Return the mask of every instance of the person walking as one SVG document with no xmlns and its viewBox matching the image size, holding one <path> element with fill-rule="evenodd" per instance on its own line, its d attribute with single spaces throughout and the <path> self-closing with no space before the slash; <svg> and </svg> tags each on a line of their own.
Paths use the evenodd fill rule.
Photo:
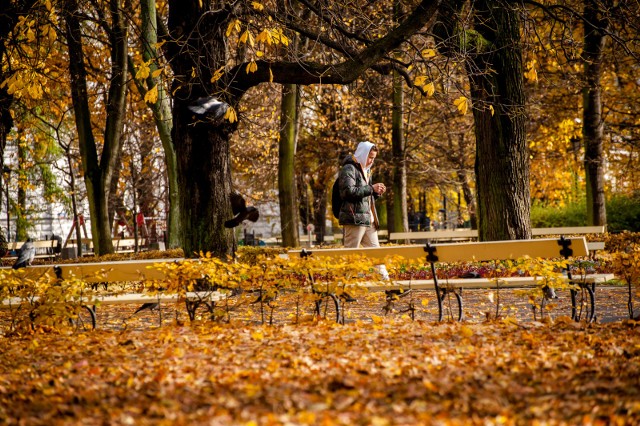
<svg viewBox="0 0 640 426">
<path fill-rule="evenodd" d="M 338 179 L 339 190 L 342 203 L 339 214 L 339 223 L 343 228 L 343 236 L 344 246 L 349 248 L 370 247 L 379 247 L 378 234 L 379 224 L 375 206 L 375 200 L 386 192 L 386 186 L 382 183 L 371 183 L 371 168 L 377 156 L 378 151 L 375 145 L 369 141 L 359 142 L 354 154 L 347 155 L 343 160 Z M 383 280 L 388 280 L 389 276 L 385 264 L 375 266 Z"/>
</svg>

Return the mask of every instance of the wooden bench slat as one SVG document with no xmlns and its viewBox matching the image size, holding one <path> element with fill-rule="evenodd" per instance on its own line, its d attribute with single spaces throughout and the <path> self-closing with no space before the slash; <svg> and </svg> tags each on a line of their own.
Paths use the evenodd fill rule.
<svg viewBox="0 0 640 426">
<path fill-rule="evenodd" d="M 434 282 L 431 278 L 430 280 L 399 280 L 386 283 L 382 282 L 372 282 L 355 284 L 355 286 L 366 288 L 370 291 L 379 291 L 395 289 L 434 289 Z M 470 289 L 484 289 L 497 287 L 495 279 L 487 278 L 472 278 L 468 279 L 460 278 L 452 279 L 439 279 L 439 285 L 442 287 L 448 284 L 457 288 Z M 505 277 L 500 279 L 500 288 L 526 288 L 535 287 L 540 281 L 540 277 L 521 277 Z M 612 274 L 590 274 L 585 277 L 585 283 L 603 283 L 614 279 L 616 277 Z"/>
<path fill-rule="evenodd" d="M 530 240 L 519 240 L 446 244 L 433 244 L 436 249 L 439 262 L 476 261 L 482 261 L 496 259 L 517 259 L 525 256 L 536 257 L 561 257 L 560 251 L 561 247 L 556 239 L 534 239 Z M 383 259 L 388 256 L 398 255 L 408 259 L 426 259 L 425 245 L 407 245 L 405 246 L 395 246 L 351 249 L 347 248 L 331 249 L 318 249 L 310 250 L 313 256 L 334 257 L 357 254 L 376 259 Z M 583 257 L 588 256 L 588 249 L 584 237 L 567 238 L 571 243 L 570 247 L 573 251 L 573 257 Z M 302 250 L 290 250 L 288 255 L 299 256 Z"/>
<path fill-rule="evenodd" d="M 172 294 L 159 293 L 154 295 L 143 293 L 130 293 L 114 295 L 99 295 L 89 296 L 85 299 L 81 300 L 80 302 L 87 305 L 98 304 L 104 305 L 138 303 L 153 303 L 174 302 L 179 301 L 181 297 L 191 300 L 220 301 L 227 296 L 223 293 L 216 290 L 211 292 L 188 292 L 183 296 L 174 293 Z M 28 304 L 38 301 L 37 297 L 30 299 L 25 299 L 18 297 L 12 297 L 3 300 L 0 304 L 0 309 L 12 309 L 24 304 Z"/>
<path fill-rule="evenodd" d="M 593 234 L 601 234 L 605 232 L 605 226 L 582 226 L 580 227 L 561 227 L 539 228 L 532 228 L 532 236 L 549 235 L 570 235 Z"/>
</svg>

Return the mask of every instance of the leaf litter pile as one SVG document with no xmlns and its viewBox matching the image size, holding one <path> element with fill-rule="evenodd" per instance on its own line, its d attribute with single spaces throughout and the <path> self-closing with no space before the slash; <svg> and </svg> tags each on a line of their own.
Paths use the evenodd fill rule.
<svg viewBox="0 0 640 426">
<path fill-rule="evenodd" d="M 140 313 L 125 325 L 115 307 L 103 307 L 99 319 L 106 320 L 94 331 L 39 331 L 24 337 L 4 338 L 0 349 L 0 424 L 56 425 L 61 424 L 281 425 L 544 424 L 640 424 L 640 323 L 618 320 L 601 324 L 577 323 L 560 312 L 543 322 L 532 320 L 530 312 L 487 322 L 478 308 L 465 307 L 466 322 L 435 322 L 432 316 L 412 320 L 400 314 L 384 316 L 376 304 L 358 300 L 359 307 L 345 326 L 326 320 L 278 318 L 273 325 L 261 324 L 255 313 L 252 320 L 231 317 L 231 322 L 183 321 L 165 307 L 160 328 L 157 312 Z"/>
</svg>

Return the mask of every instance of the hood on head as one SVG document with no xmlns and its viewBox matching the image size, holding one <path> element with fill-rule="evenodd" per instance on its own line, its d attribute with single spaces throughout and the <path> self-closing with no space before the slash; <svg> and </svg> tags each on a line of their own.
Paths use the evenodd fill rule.
<svg viewBox="0 0 640 426">
<path fill-rule="evenodd" d="M 359 143 L 354 154 L 355 160 L 361 165 L 363 170 L 366 171 L 365 167 L 371 148 L 376 145 L 368 141 L 364 141 Z"/>
</svg>

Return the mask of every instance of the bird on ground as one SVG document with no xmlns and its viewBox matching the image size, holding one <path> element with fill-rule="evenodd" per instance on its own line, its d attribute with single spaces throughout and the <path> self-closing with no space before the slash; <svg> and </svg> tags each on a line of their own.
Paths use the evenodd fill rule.
<svg viewBox="0 0 640 426">
<path fill-rule="evenodd" d="M 209 114 L 215 119 L 222 117 L 226 112 L 229 107 L 228 103 L 218 100 L 216 97 L 210 96 L 206 97 L 201 97 L 188 106 L 188 109 L 196 114 L 201 115 Z"/>
<path fill-rule="evenodd" d="M 24 268 L 30 266 L 35 257 L 36 249 L 32 239 L 29 237 L 19 250 L 17 258 L 12 268 L 15 269 Z"/>
<path fill-rule="evenodd" d="M 558 297 L 555 291 L 555 289 L 549 286 L 545 286 L 541 289 L 543 290 L 544 297 L 549 300 L 554 299 L 558 299 Z"/>
<path fill-rule="evenodd" d="M 259 213 L 258 209 L 252 206 L 247 207 L 244 198 L 240 194 L 233 192 L 230 197 L 231 201 L 232 211 L 235 216 L 231 219 L 225 222 L 225 227 L 230 228 L 235 227 L 239 225 L 245 220 L 249 220 L 255 223 L 259 218 Z"/>
<path fill-rule="evenodd" d="M 142 305 L 135 311 L 133 315 L 145 310 L 154 310 L 158 308 L 159 307 L 159 303 L 155 302 L 147 302 Z"/>
</svg>

